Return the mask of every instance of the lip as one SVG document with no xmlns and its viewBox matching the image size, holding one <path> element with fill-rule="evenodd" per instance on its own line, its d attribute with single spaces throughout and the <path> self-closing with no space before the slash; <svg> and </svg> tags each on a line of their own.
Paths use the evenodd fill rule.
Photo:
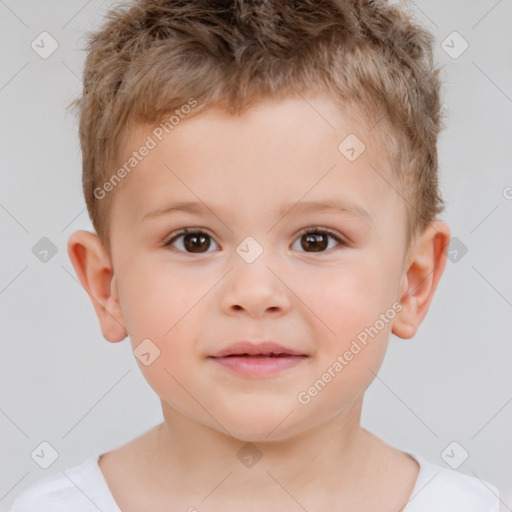
<svg viewBox="0 0 512 512">
<path fill-rule="evenodd" d="M 262 355 L 275 355 L 302 356 L 307 355 L 302 352 L 280 345 L 274 342 L 268 341 L 254 343 L 246 341 L 239 341 L 211 355 L 210 357 L 219 358 L 229 356 L 234 356 L 247 355 L 251 356 Z"/>
<path fill-rule="evenodd" d="M 294 367 L 309 356 L 300 352 L 272 342 L 262 342 L 258 343 L 242 342 L 238 342 L 227 347 L 208 357 L 229 371 L 242 376 L 253 377 L 260 377 L 272 375 Z"/>
</svg>

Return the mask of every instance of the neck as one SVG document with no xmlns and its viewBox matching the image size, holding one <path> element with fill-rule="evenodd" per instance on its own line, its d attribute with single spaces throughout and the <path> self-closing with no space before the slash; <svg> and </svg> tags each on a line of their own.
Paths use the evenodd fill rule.
<svg viewBox="0 0 512 512">
<path fill-rule="evenodd" d="M 315 484 L 325 490 L 334 489 L 340 494 L 345 486 L 348 492 L 354 492 L 354 486 L 360 487 L 363 476 L 368 467 L 368 458 L 364 456 L 370 453 L 370 446 L 376 438 L 360 427 L 362 399 L 323 424 L 284 439 L 249 442 L 232 437 L 225 432 L 190 420 L 168 407 L 163 408 L 165 421 L 157 427 L 151 464 L 160 480 L 159 485 L 168 489 L 170 485 L 186 494 L 207 496 L 215 489 L 216 500 L 233 496 L 234 490 L 238 496 L 256 496 L 264 498 L 280 495 L 282 500 L 283 487 L 293 494 L 293 489 L 301 490 Z"/>
</svg>

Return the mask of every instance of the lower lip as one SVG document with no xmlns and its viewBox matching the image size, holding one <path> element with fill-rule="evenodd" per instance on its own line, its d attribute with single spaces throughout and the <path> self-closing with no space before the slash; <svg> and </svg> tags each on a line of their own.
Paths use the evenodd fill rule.
<svg viewBox="0 0 512 512">
<path fill-rule="evenodd" d="M 280 356 L 276 357 L 254 356 L 232 356 L 216 358 L 211 358 L 217 363 L 240 375 L 257 377 L 270 375 L 278 373 L 283 370 L 293 368 L 308 356 L 303 355 L 296 356 Z"/>
</svg>

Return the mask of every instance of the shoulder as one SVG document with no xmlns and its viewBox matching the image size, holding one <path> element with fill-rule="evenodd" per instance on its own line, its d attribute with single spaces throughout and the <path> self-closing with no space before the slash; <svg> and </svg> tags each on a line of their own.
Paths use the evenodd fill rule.
<svg viewBox="0 0 512 512">
<path fill-rule="evenodd" d="M 499 512 L 499 491 L 495 486 L 485 481 L 429 462 L 418 454 L 409 452 L 419 463 L 420 469 L 415 487 L 404 512 L 430 512 L 434 510 L 438 512 Z"/>
<path fill-rule="evenodd" d="M 97 462 L 99 455 L 93 455 L 79 465 L 47 477 L 26 489 L 18 496 L 10 512 L 67 512 L 71 511 L 76 512 L 97 512 L 99 508 L 105 512 L 118 512 L 118 509 L 112 507 L 102 483 Z"/>
</svg>

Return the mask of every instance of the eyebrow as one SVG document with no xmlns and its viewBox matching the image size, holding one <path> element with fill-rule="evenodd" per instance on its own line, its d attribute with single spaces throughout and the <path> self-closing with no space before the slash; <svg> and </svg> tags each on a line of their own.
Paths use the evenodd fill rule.
<svg viewBox="0 0 512 512">
<path fill-rule="evenodd" d="M 341 214 L 351 214 L 360 217 L 368 223 L 372 225 L 374 224 L 372 215 L 365 207 L 357 203 L 344 201 L 337 198 L 317 201 L 299 201 L 295 203 L 286 203 L 282 205 L 277 212 L 280 220 L 289 214 L 295 215 L 303 213 L 326 212 Z M 160 208 L 142 215 L 141 221 L 182 212 L 198 215 L 203 214 L 207 211 L 213 212 L 213 210 L 201 202 L 182 202 Z"/>
</svg>

